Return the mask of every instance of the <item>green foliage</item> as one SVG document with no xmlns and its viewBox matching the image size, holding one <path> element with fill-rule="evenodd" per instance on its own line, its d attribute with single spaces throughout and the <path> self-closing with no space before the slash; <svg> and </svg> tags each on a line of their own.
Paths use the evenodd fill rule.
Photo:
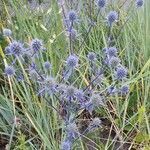
<svg viewBox="0 0 150 150">
<path fill-rule="evenodd" d="M 106 110 L 95 110 L 97 115 L 104 116 L 114 125 L 112 126 L 104 125 L 104 131 L 113 130 L 123 135 L 122 140 L 125 142 L 131 141 L 131 145 L 145 143 L 145 150 L 148 150 L 148 146 L 150 131 L 150 118 L 149 113 L 150 105 L 149 101 L 150 97 L 150 49 L 149 45 L 150 41 L 150 15 L 149 10 L 150 4 L 149 0 L 145 1 L 145 7 L 140 10 L 133 10 L 129 11 L 129 16 L 135 11 L 133 15 L 133 19 L 128 22 L 124 28 L 122 26 L 124 22 L 121 22 L 118 28 L 113 31 L 113 35 L 118 35 L 120 27 L 122 28 L 122 35 L 115 41 L 120 50 L 119 54 L 129 69 L 129 74 L 131 86 L 130 96 L 125 99 L 115 98 L 117 99 L 110 100 L 111 107 Z M 62 136 L 62 121 L 56 112 L 50 107 L 48 105 L 44 99 L 39 99 L 32 87 L 23 83 L 19 84 L 15 79 L 12 79 L 11 83 L 13 87 L 13 93 L 10 92 L 10 84 L 6 78 L 4 78 L 3 69 L 3 60 L 1 60 L 2 66 L 0 70 L 1 75 L 0 100 L 0 134 L 5 140 L 5 136 L 10 149 L 18 150 L 30 150 L 34 149 L 53 150 L 58 150 Z M 3 3 L 3 7 L 6 14 L 6 18 L 1 18 L 7 22 L 7 26 L 11 28 L 13 32 L 13 37 L 19 40 L 30 42 L 32 38 L 36 37 L 41 38 L 44 42 L 44 44 L 48 50 L 41 60 L 41 64 L 45 58 L 50 58 L 53 68 L 53 74 L 58 74 L 66 57 L 69 52 L 68 47 L 68 42 L 66 36 L 60 9 L 57 2 L 54 0 L 50 1 L 50 6 L 46 9 L 38 9 L 32 10 L 26 5 L 24 1 L 12 0 L 7 3 Z M 88 51 L 92 49 L 97 52 L 102 56 L 102 52 L 101 50 L 106 44 L 106 28 L 100 18 L 98 24 L 93 28 L 88 37 L 84 36 L 87 31 L 88 25 L 86 21 L 86 17 L 82 11 L 81 17 L 83 21 L 82 25 L 78 29 L 80 34 L 77 43 L 80 45 L 83 39 L 85 39 L 83 48 L 79 50 L 75 47 L 74 48 L 78 55 L 82 58 L 81 63 L 83 64 L 75 82 L 79 83 L 79 87 L 87 83 L 86 75 L 87 63 L 85 60 L 85 56 Z M 77 146 L 81 149 L 87 148 L 86 144 L 87 140 L 91 142 L 93 141 L 97 149 L 109 149 L 113 147 L 113 135 L 110 135 L 103 144 L 99 139 L 94 137 L 100 137 L 102 131 L 96 131 L 84 138 L 76 141 Z M 3 50 L 7 43 L 3 36 L 0 33 L 0 44 Z M 16 114 L 15 114 L 20 121 L 20 125 L 16 126 L 14 123 L 14 109 Z M 52 98 L 48 98 L 51 99 L 51 103 L 59 109 L 56 99 Z M 14 108 L 13 103 L 12 94 L 13 94 L 16 106 Z M 22 67 L 22 71 L 25 72 L 22 64 L 18 64 Z M 10 8 L 13 15 L 8 13 Z M 82 78 L 82 83 L 77 79 Z M 123 20 L 125 16 L 121 16 Z M 105 82 L 108 84 L 109 80 Z"/>
</svg>

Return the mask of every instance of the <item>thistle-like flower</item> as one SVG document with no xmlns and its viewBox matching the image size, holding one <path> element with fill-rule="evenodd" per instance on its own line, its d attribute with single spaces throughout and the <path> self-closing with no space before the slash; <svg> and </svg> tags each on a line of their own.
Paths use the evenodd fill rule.
<svg viewBox="0 0 150 150">
<path fill-rule="evenodd" d="M 117 52 L 117 48 L 115 47 L 111 47 L 107 48 L 105 53 L 107 54 L 108 58 L 113 57 L 111 56 L 116 56 L 118 51 Z"/>
<path fill-rule="evenodd" d="M 144 3 L 144 1 L 142 0 L 136 0 L 136 6 L 138 7 L 142 7 Z"/>
<path fill-rule="evenodd" d="M 81 90 L 77 90 L 75 91 L 75 95 L 77 99 L 77 100 L 82 101 L 83 101 L 84 97 L 84 92 Z"/>
<path fill-rule="evenodd" d="M 100 9 L 101 8 L 105 7 L 106 3 L 106 0 L 97 0 L 97 5 Z"/>
<path fill-rule="evenodd" d="M 69 100 L 71 100 L 75 97 L 76 89 L 76 88 L 72 86 L 68 86 L 66 89 L 64 95 L 65 93 L 65 97 Z"/>
<path fill-rule="evenodd" d="M 71 150 L 71 142 L 68 140 L 64 141 L 63 141 L 61 145 L 61 148 L 59 149 L 64 150 Z"/>
<path fill-rule="evenodd" d="M 72 10 L 68 12 L 68 20 L 71 22 L 75 22 L 77 19 L 77 15 L 75 11 L 73 10 Z"/>
<path fill-rule="evenodd" d="M 32 50 L 35 52 L 38 52 L 39 51 L 43 48 L 43 44 L 41 40 L 37 39 L 33 39 L 31 42 L 31 46 L 30 44 Z"/>
<path fill-rule="evenodd" d="M 78 57 L 77 56 L 73 54 L 74 55 L 70 55 L 67 59 L 66 63 L 67 63 L 68 68 L 75 68 L 78 64 Z"/>
<path fill-rule="evenodd" d="M 7 66 L 5 69 L 5 74 L 9 76 L 13 76 L 15 74 L 15 70 L 13 66 Z"/>
<path fill-rule="evenodd" d="M 92 121 L 93 125 L 95 125 L 97 127 L 101 126 L 101 120 L 100 119 L 96 117 L 96 119 L 95 117 Z"/>
<path fill-rule="evenodd" d="M 120 62 L 121 62 L 119 58 L 117 57 L 112 56 L 109 61 L 109 66 L 113 68 L 118 66 Z"/>
<path fill-rule="evenodd" d="M 122 66 L 118 66 L 116 72 L 115 71 L 115 76 L 118 80 L 122 80 L 122 79 L 126 78 L 127 74 L 127 69 L 126 68 Z"/>
<path fill-rule="evenodd" d="M 10 29 L 4 28 L 3 31 L 3 35 L 9 37 L 12 35 L 12 31 Z"/>
<path fill-rule="evenodd" d="M 107 21 L 109 26 L 113 26 L 111 25 L 118 20 L 118 13 L 115 11 L 110 11 L 108 15 L 107 16 Z"/>
<path fill-rule="evenodd" d="M 57 93 L 57 88 L 58 84 L 56 83 L 55 79 L 50 76 L 47 77 L 43 80 L 40 82 L 39 80 L 40 88 L 38 95 L 48 94 L 49 95 L 53 95 L 56 91 Z"/>
<path fill-rule="evenodd" d="M 97 117 L 93 119 L 91 123 L 91 126 L 96 127 L 100 127 L 101 125 L 101 120 Z"/>
<path fill-rule="evenodd" d="M 99 105 L 104 106 L 103 97 L 98 94 L 93 94 L 90 99 L 90 100 L 96 108 L 96 106 L 97 106 L 101 106 Z"/>
<path fill-rule="evenodd" d="M 45 61 L 47 62 L 44 62 L 44 68 L 48 70 L 48 69 L 52 69 L 50 68 L 52 67 L 50 62 L 49 61 Z"/>
<path fill-rule="evenodd" d="M 47 77 L 46 79 L 45 77 L 44 84 L 45 88 L 48 88 L 46 89 L 52 92 L 55 92 L 56 90 L 57 85 L 55 79 L 51 77 Z"/>
<path fill-rule="evenodd" d="M 76 123 L 72 122 L 74 123 L 69 123 L 66 129 L 67 133 L 68 139 L 70 139 L 70 141 L 71 141 L 78 137 L 78 129 Z"/>
<path fill-rule="evenodd" d="M 122 86 L 120 90 L 121 94 L 125 95 L 129 93 L 129 86 L 127 85 L 123 85 L 125 86 Z"/>
<path fill-rule="evenodd" d="M 88 56 L 88 60 L 91 61 L 97 60 L 96 59 L 96 54 L 93 52 L 89 52 L 87 58 Z"/>
<path fill-rule="evenodd" d="M 21 55 L 21 53 L 22 55 L 24 51 L 23 44 L 19 42 L 15 41 L 13 41 L 13 42 L 9 44 L 10 52 L 10 54 L 17 56 Z"/>
</svg>

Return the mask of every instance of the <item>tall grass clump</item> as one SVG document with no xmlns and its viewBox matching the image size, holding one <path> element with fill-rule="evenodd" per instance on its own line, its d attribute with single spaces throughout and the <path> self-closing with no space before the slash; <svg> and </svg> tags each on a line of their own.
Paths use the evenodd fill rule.
<svg viewBox="0 0 150 150">
<path fill-rule="evenodd" d="M 124 150 L 133 149 L 149 149 L 150 135 L 149 101 L 150 95 L 150 78 L 149 39 L 147 35 L 149 18 L 148 14 L 149 2 L 145 0 L 127 1 L 118 1 L 100 0 L 92 1 L 88 0 L 84 1 L 80 0 L 76 1 L 58 1 L 53 0 L 48 3 L 43 1 L 39 4 L 33 5 L 33 1 L 23 1 L 14 0 L 6 2 L 2 0 L 2 4 L 6 18 L 6 23 L 1 23 L 1 31 L 2 43 L 0 47 L 1 61 L 0 114 L 0 141 L 1 147 L 8 149 L 21 149 L 68 150 L 79 149 L 83 150 L 94 149 L 98 150 L 103 149 Z"/>
</svg>

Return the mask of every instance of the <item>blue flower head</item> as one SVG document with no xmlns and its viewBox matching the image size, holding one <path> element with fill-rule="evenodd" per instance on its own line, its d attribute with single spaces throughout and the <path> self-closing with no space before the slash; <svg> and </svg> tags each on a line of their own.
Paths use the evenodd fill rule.
<svg viewBox="0 0 150 150">
<path fill-rule="evenodd" d="M 96 60 L 96 54 L 93 52 L 89 52 L 87 58 L 88 56 L 89 61 L 93 61 Z"/>
<path fill-rule="evenodd" d="M 106 3 L 106 0 L 97 0 L 97 5 L 100 9 L 101 8 L 105 7 Z"/>
<path fill-rule="evenodd" d="M 116 71 L 115 74 L 115 75 L 118 80 L 122 80 L 122 79 L 126 78 L 127 74 L 127 69 L 126 68 L 122 66 L 118 66 Z"/>
<path fill-rule="evenodd" d="M 68 20 L 71 22 L 73 22 L 77 20 L 77 15 L 75 11 L 73 10 L 72 10 L 68 12 Z"/>
<path fill-rule="evenodd" d="M 70 100 L 75 97 L 76 89 L 76 88 L 72 86 L 68 86 L 65 91 L 65 95 L 67 99 L 68 98 Z"/>
<path fill-rule="evenodd" d="M 52 69 L 50 68 L 52 67 L 50 62 L 49 61 L 45 61 L 47 62 L 44 62 L 44 68 L 48 70 L 48 69 Z"/>
<path fill-rule="evenodd" d="M 71 123 L 69 123 L 66 129 L 67 133 L 68 139 L 70 139 L 70 141 L 71 141 L 78 137 L 78 130 L 77 126 L 75 122 Z"/>
<path fill-rule="evenodd" d="M 75 68 L 78 64 L 78 57 L 77 56 L 73 54 L 74 55 L 71 55 L 68 57 L 66 62 L 68 67 L 71 68 Z"/>
<path fill-rule="evenodd" d="M 9 29 L 4 28 L 3 31 L 3 35 L 9 37 L 12 35 L 12 31 Z"/>
<path fill-rule="evenodd" d="M 78 100 L 81 101 L 84 99 L 84 92 L 81 90 L 76 90 L 75 95 Z"/>
<path fill-rule="evenodd" d="M 117 54 L 117 49 L 114 47 L 110 47 L 106 49 L 106 53 L 108 57 L 109 58 L 113 56 L 116 56 Z"/>
<path fill-rule="evenodd" d="M 129 86 L 127 85 L 123 85 L 125 86 L 122 86 L 120 90 L 121 94 L 125 95 L 129 93 Z"/>
<path fill-rule="evenodd" d="M 121 60 L 117 57 L 112 56 L 109 60 L 109 66 L 115 68 L 113 67 L 117 67 L 121 61 L 119 61 Z"/>
<path fill-rule="evenodd" d="M 138 7 L 142 7 L 144 3 L 144 1 L 142 0 L 136 0 L 136 6 Z"/>
<path fill-rule="evenodd" d="M 51 77 L 46 77 L 44 81 L 44 86 L 48 88 L 50 90 L 55 90 L 57 85 L 55 79 Z"/>
<path fill-rule="evenodd" d="M 71 142 L 68 140 L 64 141 L 63 141 L 61 145 L 61 148 L 59 149 L 64 150 L 71 150 Z"/>
<path fill-rule="evenodd" d="M 39 80 L 40 85 L 40 89 L 38 94 L 43 95 L 44 94 L 53 95 L 56 91 L 57 93 L 57 88 L 58 84 L 56 83 L 55 79 L 50 76 L 47 77 L 43 80 L 40 82 Z"/>
<path fill-rule="evenodd" d="M 15 73 L 15 68 L 14 70 L 13 66 L 7 66 L 5 69 L 5 74 L 9 76 L 13 76 Z"/>
<path fill-rule="evenodd" d="M 115 11 L 110 11 L 108 15 L 107 16 L 107 21 L 110 26 L 112 25 L 112 23 L 116 22 L 118 19 L 118 13 Z"/>
<path fill-rule="evenodd" d="M 104 106 L 103 97 L 102 97 L 98 94 L 92 94 L 91 98 L 90 99 L 90 100 L 93 104 L 95 106 L 101 106 L 99 105 Z"/>
<path fill-rule="evenodd" d="M 43 48 L 43 44 L 41 40 L 37 39 L 33 39 L 31 42 L 31 48 L 34 52 L 38 52 L 39 51 Z"/>
<path fill-rule="evenodd" d="M 21 55 L 21 53 L 22 55 L 24 51 L 23 44 L 19 42 L 15 41 L 13 41 L 13 42 L 9 44 L 10 52 L 10 54 L 17 56 Z"/>
<path fill-rule="evenodd" d="M 94 118 L 90 124 L 90 126 L 94 128 L 99 127 L 100 127 L 102 122 L 101 121 L 97 116 L 96 118 Z"/>
</svg>

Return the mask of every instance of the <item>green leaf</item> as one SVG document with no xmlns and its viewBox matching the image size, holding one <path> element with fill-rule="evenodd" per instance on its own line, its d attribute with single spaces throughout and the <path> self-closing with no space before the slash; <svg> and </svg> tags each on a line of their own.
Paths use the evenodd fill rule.
<svg viewBox="0 0 150 150">
<path fill-rule="evenodd" d="M 136 136 L 134 140 L 136 140 L 134 141 L 140 143 L 143 142 L 148 142 L 150 139 L 150 135 L 149 135 L 145 133 L 139 132 Z"/>
<path fill-rule="evenodd" d="M 140 125 L 142 123 L 144 119 L 145 107 L 144 106 L 140 106 L 142 107 L 138 109 L 138 121 Z"/>
</svg>

